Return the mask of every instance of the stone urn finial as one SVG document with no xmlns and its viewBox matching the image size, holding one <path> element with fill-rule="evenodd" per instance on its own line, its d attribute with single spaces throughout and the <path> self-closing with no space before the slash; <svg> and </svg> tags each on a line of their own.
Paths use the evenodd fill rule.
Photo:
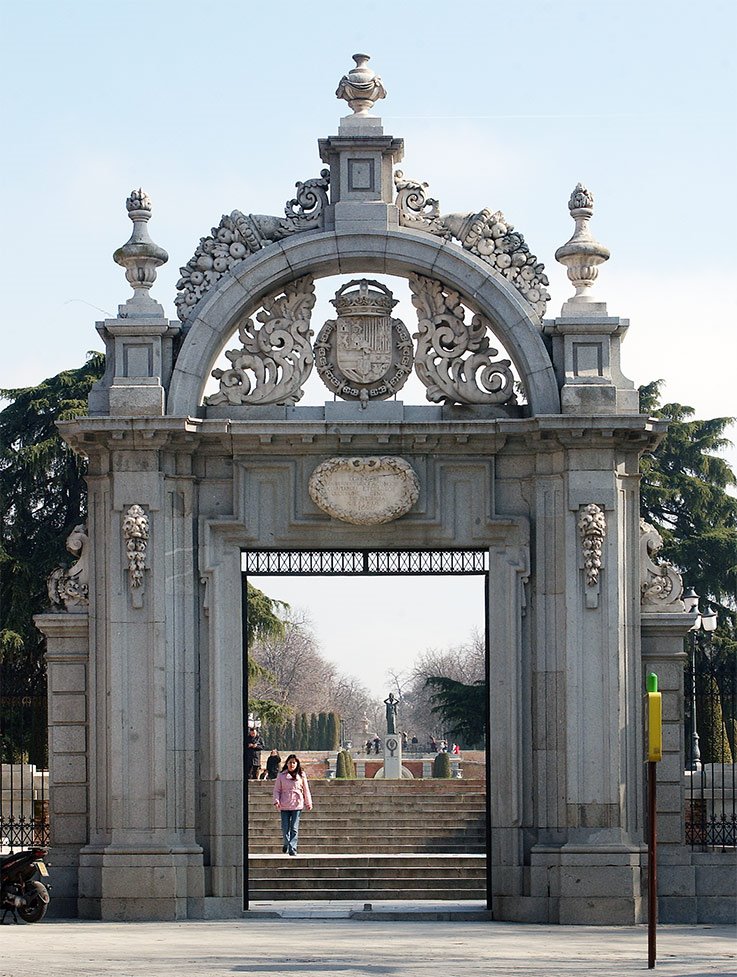
<svg viewBox="0 0 737 977">
<path fill-rule="evenodd" d="M 364 117 L 368 115 L 375 102 L 386 97 L 386 92 L 380 78 L 366 65 L 370 58 L 369 54 L 353 54 L 356 65 L 348 74 L 343 76 L 336 91 L 336 97 L 347 101 L 356 116 Z"/>
<path fill-rule="evenodd" d="M 610 252 L 593 237 L 588 226 L 593 213 L 593 194 L 579 182 L 569 198 L 568 206 L 571 216 L 575 222 L 575 230 L 568 242 L 555 251 L 555 259 L 567 267 L 568 277 L 575 287 L 577 293 L 565 304 L 590 303 L 597 301 L 591 294 L 590 290 L 598 275 L 597 266 L 610 258 Z"/>
<path fill-rule="evenodd" d="M 150 297 L 148 293 L 157 277 L 156 269 L 168 261 L 168 253 L 151 240 L 147 226 L 152 214 L 151 200 L 141 188 L 132 190 L 126 201 L 126 207 L 129 217 L 133 223 L 133 231 L 128 242 L 114 252 L 113 257 L 114 261 L 125 268 L 126 278 L 135 292 L 125 305 L 130 314 L 161 314 L 161 306 Z"/>
</svg>

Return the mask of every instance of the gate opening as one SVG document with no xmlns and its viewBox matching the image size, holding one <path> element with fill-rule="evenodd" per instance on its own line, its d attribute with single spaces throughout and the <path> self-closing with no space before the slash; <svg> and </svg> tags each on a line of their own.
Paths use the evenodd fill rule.
<svg viewBox="0 0 737 977">
<path fill-rule="evenodd" d="M 243 689 L 244 741 L 247 735 L 249 691 L 246 642 L 248 613 L 247 582 L 251 582 L 271 598 L 277 600 L 282 597 L 276 578 L 322 578 L 389 577 L 405 578 L 406 586 L 421 588 L 421 578 L 433 577 L 440 578 L 479 577 L 477 594 L 484 615 L 479 614 L 479 638 L 483 645 L 483 717 L 484 733 L 480 751 L 469 751 L 468 771 L 472 771 L 469 779 L 463 780 L 462 759 L 453 757 L 453 780 L 432 780 L 433 766 L 429 746 L 423 741 L 425 730 L 413 744 L 408 735 L 403 756 L 403 777 L 421 780 L 424 784 L 408 785 L 419 794 L 426 788 L 434 788 L 439 800 L 443 782 L 450 793 L 456 793 L 461 804 L 461 791 L 474 792 L 484 805 L 479 815 L 480 837 L 477 848 L 468 848 L 479 853 L 472 856 L 479 863 L 473 868 L 483 878 L 479 883 L 479 891 L 483 891 L 487 909 L 491 909 L 490 808 L 490 772 L 488 742 L 489 728 L 489 695 L 490 663 L 488 625 L 489 586 L 488 581 L 489 563 L 488 550 L 470 549 L 398 550 L 359 548 L 334 550 L 242 550 L 244 646 L 243 651 Z M 246 765 L 246 751 L 244 742 L 244 910 L 249 908 L 249 901 L 268 899 L 262 893 L 263 885 L 257 876 L 266 856 L 257 853 L 259 843 L 257 839 L 264 810 L 270 813 L 275 833 L 279 822 L 271 805 L 271 783 L 249 786 Z M 341 722 L 339 734 L 339 746 L 352 754 L 359 779 L 367 790 L 382 790 L 380 786 L 366 783 L 384 775 L 374 769 L 383 762 L 383 738 L 381 755 L 376 757 L 362 738 L 363 730 L 356 730 L 355 716 L 351 723 Z M 328 788 L 339 783 L 334 778 L 336 770 L 313 767 L 310 783 L 329 781 L 321 786 Z M 408 599 L 407 606 L 419 622 L 430 614 L 433 605 L 424 598 L 413 602 Z M 463 840 L 459 837 L 440 843 L 440 849 L 449 848 L 457 855 L 462 855 Z M 338 666 L 350 674 L 356 661 L 346 641 L 346 648 L 350 661 L 341 656 Z M 415 843 L 416 851 L 409 851 L 402 856 L 408 868 L 412 857 L 423 854 L 421 843 Z M 347 888 L 345 899 L 355 900 L 392 898 L 386 895 L 352 896 Z M 461 644 L 471 629 L 458 624 L 456 645 Z M 353 843 L 348 841 L 343 845 L 338 837 L 334 848 L 344 856 Z M 428 821 L 419 810 L 418 815 L 418 835 L 422 833 Z M 283 762 L 287 753 L 301 751 L 282 748 L 282 744 L 276 744 Z M 319 861 L 310 851 L 309 843 L 305 843 L 304 857 Z M 460 898 L 457 885 L 452 894 L 448 883 L 449 895 L 436 898 Z M 320 889 L 314 888 L 310 899 L 321 899 Z M 415 645 L 414 652 L 422 652 L 430 643 Z M 355 606 L 357 612 L 362 596 L 356 589 Z M 381 608 L 371 607 L 371 615 L 381 617 Z M 273 745 L 269 741 L 266 745 L 264 761 Z M 321 896 L 325 899 L 339 898 L 334 893 Z M 260 721 L 256 715 L 248 717 L 251 723 Z M 447 615 L 453 615 L 454 606 L 445 609 Z M 463 859 L 458 861 L 458 873 L 462 872 Z M 400 717 L 398 733 L 404 732 Z M 264 579 L 274 577 L 274 585 Z M 335 797 L 338 791 L 334 790 L 328 797 Z M 436 750 L 441 750 L 439 735 Z M 261 793 L 268 796 L 268 806 Z M 279 847 L 274 852 L 281 858 Z M 398 901 L 409 896 L 396 896 Z M 442 856 L 436 847 L 437 858 Z M 374 696 L 378 699 L 375 683 Z M 373 722 L 369 733 L 374 733 Z M 452 748 L 448 740 L 446 749 Z M 439 717 L 438 728 L 443 723 Z"/>
</svg>

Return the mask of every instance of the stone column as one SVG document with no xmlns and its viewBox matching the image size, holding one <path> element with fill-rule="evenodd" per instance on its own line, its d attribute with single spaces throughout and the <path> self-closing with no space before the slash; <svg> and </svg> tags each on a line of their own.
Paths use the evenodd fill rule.
<svg viewBox="0 0 737 977">
<path fill-rule="evenodd" d="M 51 913 L 56 917 L 77 917 L 79 852 L 88 840 L 89 822 L 89 781 L 87 757 L 89 622 L 87 613 L 47 613 L 35 616 L 34 622 L 47 639 L 47 672 L 49 744 L 49 815 L 51 856 L 50 861 L 50 880 L 53 887 Z"/>
<path fill-rule="evenodd" d="M 636 467 L 635 452 L 619 477 L 615 472 L 614 458 L 596 438 L 591 443 L 567 446 L 568 475 L 562 478 L 562 494 L 548 494 L 547 506 L 556 507 L 548 513 L 549 530 L 543 538 L 547 551 L 537 550 L 539 571 L 548 573 L 558 595 L 539 593 L 549 623 L 542 644 L 551 648 L 550 661 L 557 676 L 549 726 L 538 736 L 554 764 L 546 773 L 547 819 L 557 811 L 558 823 L 536 819 L 539 841 L 531 850 L 531 895 L 546 898 L 548 921 L 633 924 L 640 920 L 640 861 L 642 850 L 642 807 L 639 666 L 639 647 L 635 625 L 639 608 L 639 561 L 622 557 L 638 552 L 637 483 L 626 474 L 628 465 Z M 549 782 L 557 767 L 558 784 Z"/>
<path fill-rule="evenodd" d="M 90 843 L 82 853 L 80 873 L 80 915 L 106 919 L 173 919 L 202 914 L 203 878 L 201 847 L 195 841 L 196 656 L 195 652 L 191 488 L 186 472 L 178 474 L 178 462 L 164 455 L 165 434 L 143 438 L 140 449 L 128 423 L 111 451 L 90 452 L 89 503 L 93 556 L 90 574 L 90 602 L 92 623 L 90 724 L 94 745 L 91 755 L 94 771 Z"/>
</svg>

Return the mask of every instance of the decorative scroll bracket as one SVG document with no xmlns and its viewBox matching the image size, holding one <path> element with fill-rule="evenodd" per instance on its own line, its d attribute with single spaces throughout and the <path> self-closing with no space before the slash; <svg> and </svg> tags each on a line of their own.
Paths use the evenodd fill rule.
<svg viewBox="0 0 737 977">
<path fill-rule="evenodd" d="M 673 613 L 685 612 L 685 606 L 681 598 L 683 591 L 683 581 L 681 576 L 669 562 L 656 564 L 653 559 L 663 547 L 663 540 L 656 528 L 640 518 L 640 562 L 641 606 L 643 611 Z"/>
<path fill-rule="evenodd" d="M 86 613 L 89 606 L 89 540 L 86 523 L 76 526 L 66 540 L 66 550 L 78 559 L 70 568 L 57 567 L 47 579 L 47 590 L 52 607 L 56 610 L 63 609 L 70 613 Z"/>
</svg>

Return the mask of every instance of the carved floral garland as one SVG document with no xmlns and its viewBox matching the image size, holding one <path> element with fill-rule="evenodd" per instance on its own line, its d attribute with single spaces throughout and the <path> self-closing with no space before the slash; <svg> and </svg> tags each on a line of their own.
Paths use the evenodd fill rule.
<svg viewBox="0 0 737 977">
<path fill-rule="evenodd" d="M 581 537 L 587 586 L 594 587 L 598 585 L 602 561 L 603 543 L 606 535 L 607 527 L 604 511 L 597 505 L 592 503 L 582 509 L 578 523 L 579 532 Z"/>
<path fill-rule="evenodd" d="M 550 282 L 544 272 L 544 266 L 530 250 L 523 237 L 506 219 L 500 211 L 493 212 L 486 208 L 476 213 L 458 213 L 443 215 L 439 214 L 439 202 L 425 194 L 429 184 L 405 179 L 401 170 L 396 170 L 394 179 L 397 191 L 396 204 L 399 210 L 400 225 L 423 231 L 451 240 L 456 240 L 467 250 L 481 258 L 512 284 L 540 318 L 544 317 L 547 302 L 550 297 L 546 289 Z"/>
<path fill-rule="evenodd" d="M 192 258 L 180 269 L 181 277 L 177 283 L 178 294 L 175 300 L 178 317 L 183 321 L 188 317 L 192 309 L 207 291 L 236 264 L 269 244 L 297 233 L 321 228 L 323 219 L 323 211 L 328 202 L 329 170 L 324 169 L 320 177 L 296 183 L 297 194 L 285 206 L 285 218 L 265 215 L 245 215 L 238 210 L 223 216 L 218 227 L 213 228 L 209 237 L 202 238 Z"/>
<path fill-rule="evenodd" d="M 131 590 L 142 588 L 145 565 L 147 545 L 149 536 L 149 520 L 141 505 L 134 504 L 127 510 L 123 524 L 123 530 L 128 566 L 129 579 Z"/>
</svg>

